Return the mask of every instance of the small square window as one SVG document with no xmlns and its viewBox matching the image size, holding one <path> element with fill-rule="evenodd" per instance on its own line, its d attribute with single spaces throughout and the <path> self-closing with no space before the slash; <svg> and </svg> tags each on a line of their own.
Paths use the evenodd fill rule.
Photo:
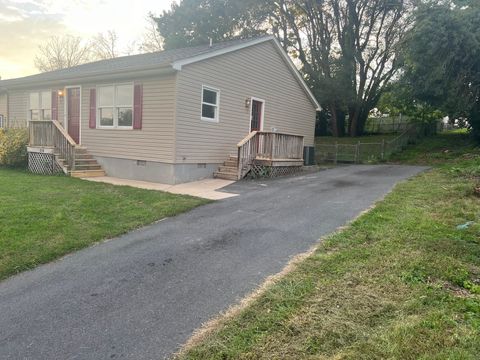
<svg viewBox="0 0 480 360">
<path fill-rule="evenodd" d="M 116 129 L 116 128 L 129 129 L 133 127 L 133 84 L 122 84 L 120 85 L 102 86 L 97 88 L 97 100 L 99 123 L 99 127 L 111 128 Z"/>
<path fill-rule="evenodd" d="M 219 91 L 212 88 L 202 87 L 202 101 L 201 116 L 202 120 L 213 121 L 218 122 L 219 100 Z"/>
</svg>

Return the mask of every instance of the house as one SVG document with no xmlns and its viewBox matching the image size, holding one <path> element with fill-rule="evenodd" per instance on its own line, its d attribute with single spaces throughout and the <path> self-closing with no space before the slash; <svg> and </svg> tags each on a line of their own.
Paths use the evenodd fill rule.
<svg viewBox="0 0 480 360">
<path fill-rule="evenodd" d="M 65 69 L 14 79 L 0 81 L 0 112 L 10 124 L 28 124 L 30 133 L 29 159 L 33 170 L 47 162 L 47 156 L 66 172 L 76 176 L 103 175 L 173 184 L 209 177 L 240 178 L 256 166 L 272 166 L 284 169 L 301 165 L 304 147 L 313 148 L 316 112 L 320 106 L 294 65 L 275 37 L 266 36 L 258 38 L 229 41 L 223 43 L 130 56 L 94 62 Z"/>
</svg>

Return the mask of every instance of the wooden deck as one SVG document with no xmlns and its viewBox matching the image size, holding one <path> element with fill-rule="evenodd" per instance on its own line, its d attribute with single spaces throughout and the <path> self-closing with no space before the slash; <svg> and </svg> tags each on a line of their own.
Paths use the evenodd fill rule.
<svg viewBox="0 0 480 360">
<path fill-rule="evenodd" d="M 270 177 L 289 174 L 297 171 L 302 168 L 303 164 L 304 136 L 275 132 L 254 131 L 237 144 L 238 151 L 237 157 L 228 159 L 215 175 L 218 177 L 222 177 L 230 179 L 243 179 L 249 172 L 253 177 L 267 175 Z"/>
<path fill-rule="evenodd" d="M 40 173 L 53 173 L 57 169 L 61 169 L 65 174 L 76 177 L 104 176 L 105 172 L 95 159 L 88 152 L 86 148 L 81 146 L 76 143 L 58 121 L 54 120 L 46 121 L 29 121 L 29 145 L 27 149 L 29 153 L 29 170 Z"/>
</svg>

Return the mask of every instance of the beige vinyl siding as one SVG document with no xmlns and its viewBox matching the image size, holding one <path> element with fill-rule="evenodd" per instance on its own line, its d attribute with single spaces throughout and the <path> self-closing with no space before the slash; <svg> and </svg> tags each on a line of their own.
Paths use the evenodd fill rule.
<svg viewBox="0 0 480 360">
<path fill-rule="evenodd" d="M 64 88 L 60 86 L 54 87 L 46 86 L 48 87 L 38 87 L 30 89 L 14 90 L 9 91 L 8 96 L 8 108 L 10 121 L 12 121 L 17 124 L 21 124 L 28 120 L 28 110 L 29 96 L 31 92 L 46 91 L 58 91 Z M 59 96 L 58 109 L 58 120 L 62 125 L 64 121 L 64 98 Z M 1 111 L 1 104 L 0 109 Z"/>
<path fill-rule="evenodd" d="M 25 90 L 17 90 L 9 92 L 8 97 L 8 102 L 9 120 L 10 124 L 21 125 L 27 123 L 28 111 L 28 103 L 29 91 Z"/>
<path fill-rule="evenodd" d="M 131 82 L 143 84 L 143 118 L 141 130 L 99 129 L 89 129 L 89 111 L 90 89 L 104 83 L 82 85 L 81 124 L 81 142 L 93 155 L 138 160 L 144 160 L 173 163 L 174 157 L 174 123 L 175 99 L 174 95 L 175 75 L 166 75 L 168 76 L 145 79 L 123 80 L 117 83 L 126 83 Z M 112 84 L 111 80 L 106 84 Z"/>
<path fill-rule="evenodd" d="M 3 93 L 1 94 L 0 95 L 0 115 L 2 115 L 5 117 L 9 116 L 8 115 L 8 98 L 7 93 Z"/>
<path fill-rule="evenodd" d="M 272 43 L 267 42 L 197 63 L 185 66 L 177 75 L 176 150 L 177 163 L 218 163 L 224 161 L 228 154 L 236 154 L 236 144 L 248 134 L 250 123 L 250 109 L 245 106 L 246 99 L 252 97 L 265 100 L 265 119 L 263 130 L 270 131 L 274 128 L 280 132 L 292 133 L 305 136 L 305 145 L 313 145 L 316 110 L 304 90 Z M 201 120 L 201 97 L 202 85 L 220 89 L 219 124 Z"/>
</svg>

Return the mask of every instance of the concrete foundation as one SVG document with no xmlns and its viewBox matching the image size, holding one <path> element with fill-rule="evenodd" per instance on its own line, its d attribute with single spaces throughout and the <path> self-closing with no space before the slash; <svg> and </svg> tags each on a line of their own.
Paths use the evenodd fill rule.
<svg viewBox="0 0 480 360">
<path fill-rule="evenodd" d="M 218 169 L 219 164 L 173 164 L 150 161 L 136 160 L 107 157 L 94 156 L 106 172 L 108 176 L 127 179 L 145 181 L 155 182 L 174 185 L 213 177 L 213 172 Z"/>
</svg>

